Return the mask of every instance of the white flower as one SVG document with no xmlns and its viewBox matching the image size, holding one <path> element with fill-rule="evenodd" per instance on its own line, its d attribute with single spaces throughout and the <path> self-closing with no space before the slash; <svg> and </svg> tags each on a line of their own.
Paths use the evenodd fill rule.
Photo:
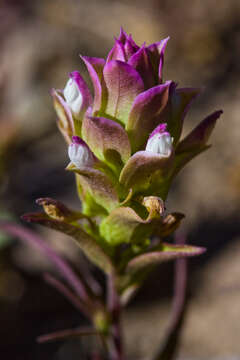
<svg viewBox="0 0 240 360">
<path fill-rule="evenodd" d="M 81 93 L 78 85 L 76 81 L 72 78 L 70 78 L 67 83 L 63 91 L 64 99 L 65 97 L 66 102 L 69 106 L 74 115 L 77 116 L 80 112 L 83 101 L 83 97 Z"/>
<path fill-rule="evenodd" d="M 86 167 L 92 167 L 94 163 L 94 158 L 93 154 L 87 145 L 79 137 L 75 136 L 73 136 L 73 142 L 69 145 L 68 150 L 68 154 L 71 161 L 77 168 Z"/>
<path fill-rule="evenodd" d="M 147 143 L 146 148 L 145 150 L 151 152 L 167 157 L 169 157 L 173 149 L 172 144 L 173 141 L 170 134 L 166 131 L 166 126 L 165 124 L 161 124 L 156 128 L 150 136 Z"/>
</svg>

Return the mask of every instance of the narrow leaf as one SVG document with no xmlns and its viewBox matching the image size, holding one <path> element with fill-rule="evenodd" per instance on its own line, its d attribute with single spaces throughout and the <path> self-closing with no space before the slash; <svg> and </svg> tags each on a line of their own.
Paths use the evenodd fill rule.
<svg viewBox="0 0 240 360">
<path fill-rule="evenodd" d="M 167 261 L 174 260 L 180 258 L 190 257 L 200 255 L 206 251 L 206 248 L 197 247 L 189 245 L 175 245 L 164 243 L 162 246 L 161 251 L 156 251 L 143 254 L 138 256 L 134 258 L 128 263 L 127 270 L 128 272 L 133 273 L 147 267 L 159 264 Z"/>
<path fill-rule="evenodd" d="M 68 235 L 74 239 L 76 243 L 81 249 L 89 259 L 91 261 L 98 266 L 104 271 L 108 273 L 112 271 L 112 264 L 110 259 L 106 253 L 103 250 L 94 238 L 93 238 L 82 229 L 79 227 L 52 219 L 43 213 L 29 213 L 31 214 L 26 214 L 22 216 L 23 220 L 34 223 L 37 223 L 53 229 L 64 233 Z"/>
<path fill-rule="evenodd" d="M 198 150 L 200 148 L 206 145 L 207 145 L 208 140 L 215 126 L 217 120 L 221 115 L 223 113 L 222 109 L 214 112 L 207 117 L 198 125 L 193 129 L 191 133 L 186 136 L 179 144 L 176 150 L 177 153 L 181 153 L 186 152 Z"/>
<path fill-rule="evenodd" d="M 72 287 L 81 298 L 83 300 L 87 300 L 87 295 L 84 286 L 76 275 L 67 263 L 46 243 L 47 242 L 34 232 L 24 227 L 10 222 L 0 221 L 0 230 L 7 233 L 17 237 L 29 245 L 37 247 L 50 261 L 57 269 L 70 286 Z"/>
<path fill-rule="evenodd" d="M 206 145 L 201 147 L 200 148 L 193 151 L 179 152 L 175 153 L 174 163 L 172 168 L 171 175 L 171 179 L 173 179 L 182 168 L 195 157 L 207 150 L 212 146 L 210 145 Z"/>
<path fill-rule="evenodd" d="M 60 331 L 55 332 L 48 334 L 42 335 L 37 338 L 38 343 L 43 343 L 56 341 L 60 341 L 75 337 L 87 336 L 92 335 L 98 335 L 98 333 L 94 328 L 88 327 L 81 327 L 79 328 L 71 329 L 67 329 Z"/>
</svg>

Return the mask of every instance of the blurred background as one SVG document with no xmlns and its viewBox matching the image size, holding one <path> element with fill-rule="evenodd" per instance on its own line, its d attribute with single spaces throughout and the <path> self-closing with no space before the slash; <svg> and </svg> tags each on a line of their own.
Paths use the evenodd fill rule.
<svg viewBox="0 0 240 360">
<path fill-rule="evenodd" d="M 78 70 L 87 75 L 78 55 L 105 57 L 113 43 L 113 37 L 118 36 L 121 25 L 140 45 L 145 41 L 149 44 L 170 35 L 165 58 L 164 77 L 178 82 L 180 87 L 204 87 L 204 91 L 193 107 L 185 121 L 185 133 L 213 110 L 224 109 L 224 114 L 219 121 L 211 140 L 213 147 L 186 167 L 175 182 L 169 197 L 167 207 L 169 211 L 180 211 L 187 214 L 182 226 L 188 237 L 188 242 L 208 247 L 208 252 L 199 259 L 193 259 L 190 264 L 190 302 L 183 332 L 179 359 L 240 359 L 240 260 L 240 150 L 240 0 L 217 1 L 185 0 L 125 0 L 46 0 L 36 1 L 2 0 L 0 4 L 0 153 L 0 216 L 18 221 L 22 213 L 38 210 L 35 199 L 48 196 L 62 201 L 76 209 L 80 206 L 76 195 L 73 176 L 63 170 L 68 162 L 66 146 L 55 124 L 56 117 L 49 93 L 52 87 L 63 88 L 70 70 Z M 0 353 L 4 355 L 4 359 L 85 359 L 90 340 L 85 339 L 81 342 L 74 340 L 38 346 L 35 341 L 36 336 L 48 332 L 81 325 L 84 320 L 69 303 L 43 281 L 41 273 L 50 266 L 39 254 L 17 242 L 0 236 Z M 127 334 L 126 344 L 130 358 L 145 359 L 151 355 L 162 337 L 166 326 L 172 291 L 172 265 L 164 265 L 153 274 L 127 310 L 124 323 Z M 80 255 L 75 247 L 71 247 L 63 235 L 40 228 L 35 228 L 60 252 L 76 265 Z"/>
</svg>

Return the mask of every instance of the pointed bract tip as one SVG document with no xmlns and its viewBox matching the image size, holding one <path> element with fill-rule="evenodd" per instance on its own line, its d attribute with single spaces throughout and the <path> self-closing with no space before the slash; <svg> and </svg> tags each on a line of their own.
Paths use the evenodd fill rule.
<svg viewBox="0 0 240 360">
<path fill-rule="evenodd" d="M 128 37 L 127 33 L 124 31 L 123 26 L 121 26 L 120 29 L 120 33 L 118 39 L 119 41 L 124 42 L 125 42 Z"/>
</svg>

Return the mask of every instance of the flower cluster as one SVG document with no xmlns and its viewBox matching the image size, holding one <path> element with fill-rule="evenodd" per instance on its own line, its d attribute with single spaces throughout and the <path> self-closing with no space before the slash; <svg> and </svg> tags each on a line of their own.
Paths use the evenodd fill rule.
<svg viewBox="0 0 240 360">
<path fill-rule="evenodd" d="M 172 182 L 179 171 L 193 158 L 208 148 L 207 141 L 222 111 L 217 111 L 208 116 L 195 127 L 192 132 L 182 139 L 181 135 L 185 118 L 193 101 L 201 93 L 199 88 L 179 88 L 174 81 L 163 81 L 164 54 L 169 37 L 153 44 L 138 46 L 131 37 L 122 29 L 106 59 L 92 57 L 80 56 L 87 68 L 94 90 L 93 95 L 78 70 L 71 72 L 64 90 L 51 90 L 58 119 L 58 126 L 69 146 L 68 151 L 70 162 L 66 169 L 76 174 L 78 193 L 82 203 L 82 212 L 77 213 L 69 209 L 62 211 L 63 205 L 49 198 L 40 200 L 46 213 L 28 216 L 28 220 L 38 222 L 64 232 L 72 236 L 91 260 L 107 272 L 114 270 L 123 275 L 122 281 L 117 282 L 121 292 L 127 289 L 132 280 L 130 274 L 134 274 L 141 268 L 163 260 L 165 253 L 168 259 L 180 256 L 194 255 L 200 251 L 193 248 L 177 248 L 173 245 L 162 243 L 161 239 L 171 234 L 179 225 L 183 217 L 181 213 L 166 214 L 164 204 Z M 153 249 L 151 242 L 152 234 L 160 239 Z"/>
</svg>

